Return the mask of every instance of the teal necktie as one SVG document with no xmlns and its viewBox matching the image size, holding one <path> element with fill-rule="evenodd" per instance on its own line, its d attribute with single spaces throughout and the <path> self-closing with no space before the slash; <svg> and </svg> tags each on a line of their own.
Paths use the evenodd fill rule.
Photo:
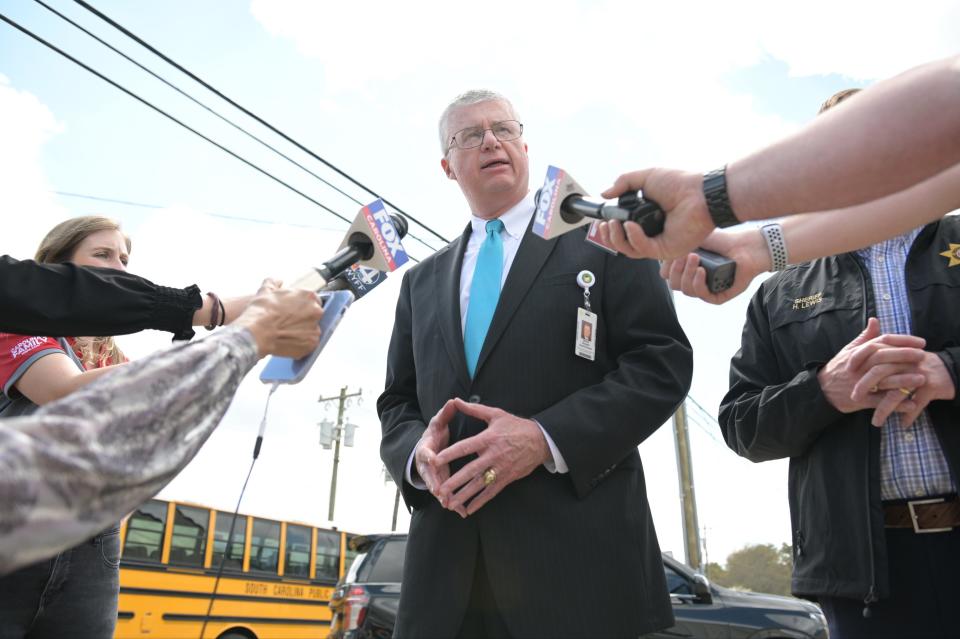
<svg viewBox="0 0 960 639">
<path fill-rule="evenodd" d="M 487 221 L 485 229 L 487 236 L 480 248 L 470 290 L 467 314 L 464 333 L 464 343 L 466 360 L 470 377 L 474 377 L 478 360 L 487 332 L 495 311 L 500 293 L 503 268 L 503 242 L 500 234 L 504 227 L 503 221 L 497 219 Z"/>
</svg>

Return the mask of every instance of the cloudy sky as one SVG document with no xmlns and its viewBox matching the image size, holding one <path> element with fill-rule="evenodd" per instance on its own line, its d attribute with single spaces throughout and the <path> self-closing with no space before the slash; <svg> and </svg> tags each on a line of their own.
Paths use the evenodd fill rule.
<svg viewBox="0 0 960 639">
<path fill-rule="evenodd" d="M 267 0 L 207 2 L 126 2 L 97 0 L 97 8 L 302 144 L 450 239 L 458 234 L 468 218 L 459 189 L 440 171 L 436 119 L 450 98 L 469 88 L 488 87 L 512 97 L 524 123 L 535 184 L 549 163 L 565 168 L 586 188 L 598 193 L 621 172 L 654 164 L 706 171 L 795 129 L 813 117 L 820 103 L 837 89 L 868 84 L 921 62 L 955 53 L 960 37 L 960 1 L 896 3 L 855 1 L 762 2 L 490 1 L 485 3 Z M 0 251 L 29 258 L 47 229 L 68 216 L 94 214 L 116 217 L 134 241 L 130 270 L 166 285 L 192 285 L 224 295 L 251 293 L 265 275 L 292 280 L 334 252 L 347 225 L 11 27 L 0 22 L 0 209 L 8 232 L 0 234 Z M 357 533 L 389 529 L 395 488 L 384 482 L 378 455 L 379 426 L 375 412 L 400 276 L 396 274 L 352 310 L 308 378 L 297 387 L 282 387 L 272 401 L 267 436 L 242 511 L 326 525 L 332 455 L 318 447 L 317 421 L 335 415 L 335 405 L 326 414 L 316 398 L 363 388 L 363 402 L 348 409 L 348 419 L 360 426 L 355 447 L 342 452 L 335 524 Z M 704 410 L 689 405 L 698 509 L 710 560 L 721 560 L 743 544 L 789 542 L 785 461 L 754 465 L 728 451 L 712 418 L 726 389 L 727 365 L 738 344 L 747 295 L 719 309 L 678 297 L 676 309 L 697 353 L 691 395 Z M 46 0 L 51 6 L 350 195 L 345 198 L 102 46 L 35 2 L 2 0 L 0 12 L 257 165 L 348 218 L 374 197 L 271 133 L 72 2 Z M 161 495 L 232 509 L 247 468 L 267 389 L 251 374 L 225 420 L 195 461 Z M 683 556 L 672 429 L 664 427 L 640 447 L 661 546 Z M 148 333 L 120 340 L 130 356 L 140 357 L 169 344 L 164 334 Z M 443 242 L 414 224 L 411 231 L 431 246 L 407 239 L 410 255 L 423 259 Z M 401 507 L 400 528 L 409 522 Z"/>
</svg>

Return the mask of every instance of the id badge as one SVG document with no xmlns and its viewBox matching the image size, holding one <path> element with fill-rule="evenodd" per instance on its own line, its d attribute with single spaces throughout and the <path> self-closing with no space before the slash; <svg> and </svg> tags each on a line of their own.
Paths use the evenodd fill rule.
<svg viewBox="0 0 960 639">
<path fill-rule="evenodd" d="M 591 361 L 595 360 L 596 349 L 597 329 L 597 314 L 579 306 L 577 317 L 575 348 L 575 355 Z"/>
</svg>

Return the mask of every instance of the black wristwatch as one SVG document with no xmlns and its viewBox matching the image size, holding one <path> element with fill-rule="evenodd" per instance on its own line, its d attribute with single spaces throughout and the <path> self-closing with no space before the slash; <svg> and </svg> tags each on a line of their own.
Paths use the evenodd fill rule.
<svg viewBox="0 0 960 639">
<path fill-rule="evenodd" d="M 703 180 L 703 191 L 706 201 L 709 214 L 716 227 L 723 228 L 739 224 L 740 222 L 733 212 L 728 195 L 725 176 L 726 166 L 722 168 L 706 173 Z"/>
</svg>

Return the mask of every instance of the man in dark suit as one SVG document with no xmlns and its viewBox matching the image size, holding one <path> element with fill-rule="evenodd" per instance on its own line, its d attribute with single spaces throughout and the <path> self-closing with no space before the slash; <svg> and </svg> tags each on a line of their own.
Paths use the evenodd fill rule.
<svg viewBox="0 0 960 639">
<path fill-rule="evenodd" d="M 516 113 L 507 99 L 488 91 L 471 91 L 457 98 L 441 117 L 442 169 L 461 187 L 473 217 L 461 237 L 405 274 L 388 359 L 386 387 L 377 404 L 383 430 L 381 454 L 412 512 L 396 637 L 633 637 L 672 625 L 672 615 L 637 446 L 669 418 L 688 390 L 692 371 L 692 353 L 655 262 L 612 255 L 586 242 L 583 228 L 548 241 L 530 233 L 534 195 L 529 192 L 527 148 Z M 594 314 L 590 348 L 582 349 L 578 320 L 585 317 L 583 308 Z"/>
</svg>

